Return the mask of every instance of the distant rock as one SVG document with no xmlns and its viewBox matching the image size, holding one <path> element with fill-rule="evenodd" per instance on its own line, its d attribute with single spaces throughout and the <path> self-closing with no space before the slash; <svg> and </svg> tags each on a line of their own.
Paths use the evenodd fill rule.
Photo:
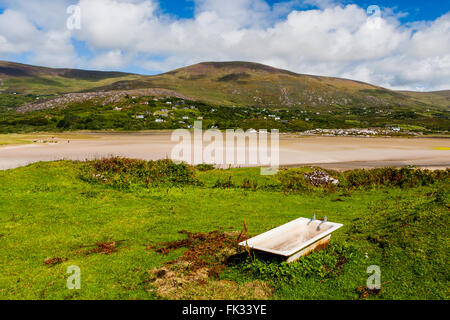
<svg viewBox="0 0 450 320">
<path fill-rule="evenodd" d="M 327 186 L 331 184 L 336 186 L 339 185 L 340 181 L 323 172 L 319 170 L 318 170 L 311 173 L 309 173 L 305 174 L 305 178 L 309 179 L 310 183 L 314 186 L 318 187 L 322 186 L 323 187 Z"/>
</svg>

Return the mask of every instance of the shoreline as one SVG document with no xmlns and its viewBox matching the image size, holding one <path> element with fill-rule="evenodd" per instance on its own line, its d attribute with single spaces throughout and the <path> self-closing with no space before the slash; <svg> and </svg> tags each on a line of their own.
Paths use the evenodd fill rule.
<svg viewBox="0 0 450 320">
<path fill-rule="evenodd" d="M 446 138 L 416 137 L 355 137 L 303 136 L 292 134 L 280 134 L 280 167 L 319 166 L 326 168 L 341 170 L 363 168 L 416 166 L 426 168 L 450 168 L 450 140 Z M 23 135 L 17 136 L 21 141 L 35 137 L 35 143 L 13 144 L 0 145 L 0 170 L 6 170 L 24 166 L 33 163 L 43 161 L 72 160 L 83 160 L 113 156 L 153 160 L 169 158 L 173 148 L 177 143 L 171 141 L 171 131 L 153 131 L 128 133 L 110 132 L 103 133 L 95 132 L 80 132 L 76 133 Z M 241 165 L 241 167 L 248 167 L 251 165 Z"/>
</svg>

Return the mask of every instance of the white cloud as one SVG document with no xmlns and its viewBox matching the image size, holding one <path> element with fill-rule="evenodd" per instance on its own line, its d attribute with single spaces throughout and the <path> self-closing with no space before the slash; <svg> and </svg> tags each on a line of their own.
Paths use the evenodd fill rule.
<svg viewBox="0 0 450 320">
<path fill-rule="evenodd" d="M 49 10 L 56 4 L 60 7 L 61 2 L 51 1 L 44 1 L 38 6 L 34 3 L 27 1 L 17 0 L 14 2 L 6 1 L 10 5 L 0 16 L 0 58 L 5 59 L 9 57 L 13 54 L 19 54 L 26 53 L 30 55 L 30 63 L 41 64 L 53 67 L 64 67 L 72 64 L 78 60 L 77 56 L 71 41 L 71 33 L 66 29 L 60 27 L 66 21 L 59 18 L 61 25 L 56 23 L 57 18 L 54 10 Z M 49 13 L 44 15 L 47 8 Z M 48 22 L 45 18 L 49 18 Z"/>
<path fill-rule="evenodd" d="M 9 53 L 20 53 L 24 51 L 29 50 L 36 44 L 33 39 L 40 34 L 33 24 L 28 21 L 25 15 L 19 12 L 11 10 L 5 10 L 0 16 L 0 43 L 3 43 L 0 47 L 0 54 Z"/>
<path fill-rule="evenodd" d="M 116 69 L 120 69 L 124 67 L 125 67 L 128 59 L 123 54 L 121 50 L 111 50 L 104 53 L 99 54 L 94 58 L 90 61 L 89 65 L 97 68 L 104 69 L 111 68 Z"/>
<path fill-rule="evenodd" d="M 77 4 L 81 7 L 82 28 L 70 34 L 65 28 L 65 1 L 45 0 L 38 17 L 32 15 L 31 8 L 25 8 L 25 0 L 8 1 L 10 9 L 0 15 L 0 55 L 32 51 L 34 61 L 49 65 L 63 64 L 105 69 L 123 69 L 130 64 L 154 71 L 163 71 L 203 61 L 245 60 L 265 63 L 297 72 L 351 78 L 392 88 L 411 89 L 422 87 L 429 90 L 450 88 L 450 13 L 430 22 L 419 22 L 407 25 L 400 24 L 398 18 L 404 14 L 396 14 L 387 8 L 381 17 L 368 17 L 366 10 L 355 5 L 343 6 L 332 0 L 294 0 L 271 7 L 263 0 L 195 0 L 195 16 L 190 19 L 179 19 L 163 14 L 155 0 L 80 0 Z M 94 54 L 93 58 L 85 61 L 76 56 L 70 37 L 83 41 Z M 299 11 L 292 9 L 302 5 L 315 5 L 317 8 Z M 12 20 L 18 29 L 7 27 Z"/>
</svg>

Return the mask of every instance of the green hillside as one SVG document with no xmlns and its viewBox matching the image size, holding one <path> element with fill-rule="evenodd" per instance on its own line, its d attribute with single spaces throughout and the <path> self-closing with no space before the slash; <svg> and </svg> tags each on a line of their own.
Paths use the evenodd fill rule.
<svg viewBox="0 0 450 320">
<path fill-rule="evenodd" d="M 409 108 L 448 107 L 450 103 L 448 91 L 424 93 L 414 92 L 397 92 L 362 82 L 345 79 L 300 74 L 260 64 L 248 62 L 206 62 L 154 76 L 146 76 L 116 72 L 89 71 L 72 69 L 56 69 L 32 66 L 9 62 L 0 61 L 0 92 L 12 94 L 55 95 L 72 92 L 89 92 L 151 88 L 160 88 L 169 89 L 207 103 L 228 106 L 252 106 L 273 108 L 280 107 L 297 108 L 308 107 L 312 108 L 347 107 L 405 107 Z"/>
<path fill-rule="evenodd" d="M 151 87 L 171 89 L 181 93 L 209 103 L 228 105 L 237 105 L 271 107 L 315 107 L 319 108 L 336 106 L 351 107 L 408 107 L 421 108 L 429 106 L 445 107 L 449 105 L 442 96 L 432 93 L 425 97 L 411 95 L 386 89 L 362 82 L 337 78 L 298 74 L 260 64 L 247 62 L 207 62 L 179 69 L 163 74 L 130 81 L 119 81 L 99 89 L 104 90 L 131 89 Z M 430 100 L 429 96 L 436 97 Z"/>
<path fill-rule="evenodd" d="M 0 61 L 0 92 L 3 94 L 12 94 L 16 93 L 22 95 L 30 94 L 39 95 L 51 95 L 82 91 L 92 88 L 106 85 L 123 80 L 135 80 L 142 76 L 125 73 L 117 72 L 90 71 L 73 69 L 57 69 L 33 66 L 4 61 Z"/>
</svg>

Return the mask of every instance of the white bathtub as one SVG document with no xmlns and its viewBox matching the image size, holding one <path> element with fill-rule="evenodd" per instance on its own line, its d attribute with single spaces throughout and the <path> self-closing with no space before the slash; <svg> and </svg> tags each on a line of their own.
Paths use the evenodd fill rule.
<svg viewBox="0 0 450 320">
<path fill-rule="evenodd" d="M 309 254 L 313 251 L 319 251 L 327 248 L 331 237 L 332 233 L 343 226 L 342 224 L 321 221 L 304 218 L 300 218 L 250 239 L 240 243 L 241 246 L 247 247 L 256 250 L 271 253 L 280 256 L 285 257 L 288 263 L 296 261 L 301 257 Z"/>
</svg>

